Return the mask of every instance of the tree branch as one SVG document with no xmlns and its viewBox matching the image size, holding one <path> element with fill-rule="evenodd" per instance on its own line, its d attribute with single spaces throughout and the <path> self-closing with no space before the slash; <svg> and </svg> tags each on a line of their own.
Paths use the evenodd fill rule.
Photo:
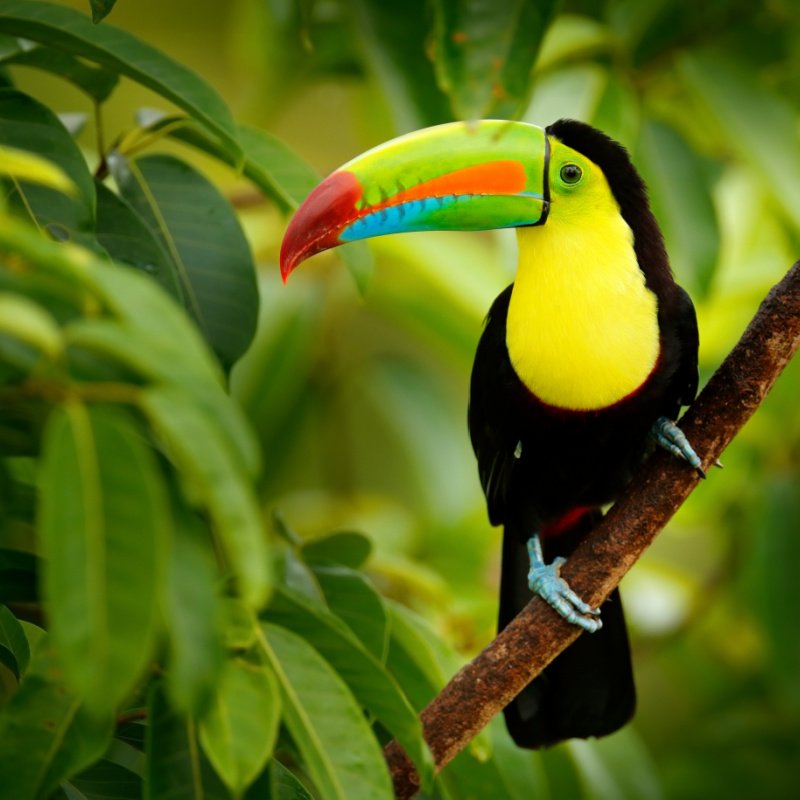
<svg viewBox="0 0 800 800">
<path fill-rule="evenodd" d="M 566 622 L 537 597 L 471 662 L 461 669 L 421 714 L 425 736 L 440 770 L 514 697 L 580 634 L 580 629 Z M 763 400 L 800 344 L 800 260 L 770 292 L 741 338 L 681 420 L 681 427 L 708 470 Z M 602 603 L 696 486 L 700 478 L 685 463 L 662 451 L 654 454 L 607 514 L 602 523 L 578 546 L 561 573 L 578 595 L 596 607 Z M 419 789 L 419 778 L 410 760 L 395 740 L 384 751 L 393 777 L 396 796 L 402 800 L 413 797 Z"/>
</svg>

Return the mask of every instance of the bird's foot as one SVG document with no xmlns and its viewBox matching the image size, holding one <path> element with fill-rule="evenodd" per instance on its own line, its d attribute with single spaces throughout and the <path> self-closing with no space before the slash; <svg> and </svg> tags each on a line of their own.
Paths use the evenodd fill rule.
<svg viewBox="0 0 800 800">
<path fill-rule="evenodd" d="M 561 568 L 566 561 L 564 557 L 559 557 L 549 564 L 544 564 L 539 536 L 535 535 L 528 540 L 527 546 L 531 565 L 528 574 L 528 587 L 546 602 L 567 621 L 580 627 L 589 632 L 596 632 L 603 626 L 599 616 L 601 611 L 587 604 L 574 592 L 560 575 Z"/>
<path fill-rule="evenodd" d="M 663 416 L 658 418 L 651 429 L 651 436 L 657 444 L 674 455 L 685 460 L 694 468 L 701 478 L 706 477 L 699 458 L 686 437 L 676 423 Z"/>
</svg>

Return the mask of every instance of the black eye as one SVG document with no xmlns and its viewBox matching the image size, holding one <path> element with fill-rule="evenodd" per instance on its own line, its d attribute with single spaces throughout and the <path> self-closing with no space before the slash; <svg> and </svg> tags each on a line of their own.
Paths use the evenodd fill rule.
<svg viewBox="0 0 800 800">
<path fill-rule="evenodd" d="M 578 183 L 582 177 L 582 170 L 578 165 L 571 163 L 567 163 L 561 167 L 560 174 L 561 180 L 566 184 L 573 185 Z"/>
</svg>

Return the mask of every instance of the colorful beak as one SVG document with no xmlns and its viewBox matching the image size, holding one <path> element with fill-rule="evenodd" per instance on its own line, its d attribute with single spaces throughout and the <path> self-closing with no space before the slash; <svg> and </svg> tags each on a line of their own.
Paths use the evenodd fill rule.
<svg viewBox="0 0 800 800">
<path fill-rule="evenodd" d="M 398 232 L 442 230 L 481 230 L 544 224 L 550 206 L 547 179 L 549 148 L 544 129 L 526 123 L 489 120 L 475 123 L 451 123 L 420 130 L 385 143 L 346 163 L 317 186 L 300 206 L 287 228 L 281 251 L 281 271 L 284 281 L 297 265 L 314 254 L 348 242 Z"/>
</svg>

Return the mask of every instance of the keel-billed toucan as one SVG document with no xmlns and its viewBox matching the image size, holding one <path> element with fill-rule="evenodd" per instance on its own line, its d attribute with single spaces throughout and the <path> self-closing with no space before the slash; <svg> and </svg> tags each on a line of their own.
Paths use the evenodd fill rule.
<svg viewBox="0 0 800 800">
<path fill-rule="evenodd" d="M 628 643 L 618 592 L 613 593 L 600 610 L 588 607 L 559 576 L 560 565 L 633 475 L 654 442 L 664 446 L 700 471 L 700 461 L 673 421 L 696 393 L 698 333 L 692 301 L 673 279 L 662 239 L 641 179 L 622 146 L 587 124 L 562 119 L 545 129 L 519 122 L 489 121 L 447 124 L 419 131 L 378 146 L 336 170 L 310 194 L 289 224 L 280 257 L 284 280 L 300 261 L 318 252 L 354 240 L 402 231 L 516 228 L 520 258 L 515 281 L 492 303 L 472 371 L 468 421 L 491 523 L 504 526 L 499 623 L 502 629 L 536 592 L 560 614 L 593 634 L 580 637 L 505 709 L 506 721 L 514 740 L 522 746 L 537 747 L 572 737 L 600 736 L 616 730 L 632 716 L 635 700 Z"/>
</svg>

